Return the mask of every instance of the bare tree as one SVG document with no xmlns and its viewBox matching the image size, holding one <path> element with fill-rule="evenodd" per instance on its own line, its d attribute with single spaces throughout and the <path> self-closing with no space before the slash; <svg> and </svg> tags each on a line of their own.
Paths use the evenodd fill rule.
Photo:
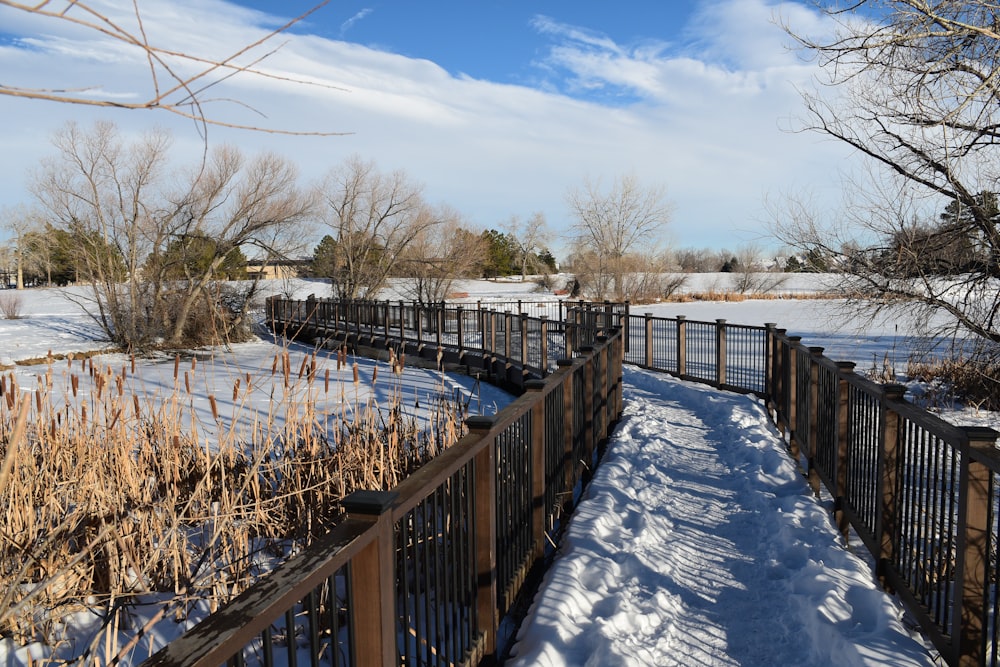
<svg viewBox="0 0 1000 667">
<path fill-rule="evenodd" d="M 787 280 L 787 276 L 781 273 L 768 271 L 762 262 L 763 252 L 756 244 L 749 243 L 740 246 L 733 257 L 736 261 L 730 279 L 732 289 L 743 295 L 766 294 L 776 289 Z"/>
<path fill-rule="evenodd" d="M 665 188 L 661 186 L 642 186 L 634 174 L 616 178 L 609 191 L 602 190 L 600 182 L 586 180 L 582 188 L 572 188 L 567 194 L 567 202 L 576 220 L 574 227 L 574 243 L 577 250 L 574 263 L 578 270 L 594 276 L 597 296 L 602 299 L 607 295 L 617 299 L 625 299 L 624 275 L 628 270 L 627 257 L 631 254 L 649 257 L 658 255 L 664 243 L 662 234 L 671 216 L 671 208 L 665 201 Z"/>
<path fill-rule="evenodd" d="M 0 214 L 5 228 L 11 232 L 13 237 L 12 255 L 16 289 L 23 289 L 25 272 L 33 262 L 31 238 L 44 228 L 44 223 L 38 210 L 21 205 L 5 209 Z"/>
<path fill-rule="evenodd" d="M 411 242 L 429 228 L 442 222 L 437 216 L 430 214 L 422 197 L 421 188 L 411 182 L 403 171 L 385 174 L 378 171 L 374 163 L 353 155 L 328 174 L 320 186 L 321 222 L 329 230 L 334 242 L 328 267 L 333 292 L 337 297 L 351 299 L 375 295 L 382 287 Z"/>
<path fill-rule="evenodd" d="M 478 277 L 478 270 L 486 258 L 486 242 L 481 233 L 471 231 L 463 225 L 462 219 L 454 210 L 446 209 L 427 213 L 437 218 L 439 224 L 422 227 L 401 256 L 399 264 L 400 275 L 406 279 L 406 290 L 412 299 L 423 304 L 441 302 L 452 291 L 454 280 L 465 277 Z"/>
<path fill-rule="evenodd" d="M 133 15 L 127 19 L 112 17 L 99 4 L 77 0 L 66 0 L 26 3 L 0 0 L 0 6 L 44 19 L 52 23 L 84 29 L 94 38 L 105 39 L 119 47 L 143 54 L 148 72 L 149 91 L 131 91 L 140 101 L 130 102 L 122 97 L 109 98 L 102 92 L 106 81 L 70 88 L 60 84 L 26 88 L 0 83 L 0 95 L 80 105 L 125 109 L 161 110 L 195 120 L 203 125 L 216 125 L 293 135 L 331 135 L 339 133 L 292 130 L 235 124 L 205 112 L 209 102 L 205 93 L 236 74 L 286 81 L 297 84 L 334 88 L 314 81 L 279 75 L 260 65 L 278 49 L 268 43 L 327 4 L 331 0 L 323 0 L 307 11 L 252 42 L 240 46 L 227 56 L 218 58 L 185 51 L 176 44 L 158 42 L 153 37 L 155 30 L 146 23 L 139 3 L 132 3 Z"/>
<path fill-rule="evenodd" d="M 528 270 L 536 270 L 541 263 L 538 258 L 549 238 L 549 232 L 544 214 L 536 211 L 529 219 L 523 220 L 518 216 L 512 216 L 507 225 L 510 239 L 516 244 L 522 282 Z"/>
<path fill-rule="evenodd" d="M 145 317 L 138 306 L 148 300 L 147 286 L 137 279 L 144 258 L 169 234 L 161 222 L 172 217 L 158 187 L 166 166 L 170 138 L 162 132 L 151 132 L 131 143 L 124 142 L 112 123 L 99 122 L 88 132 L 71 122 L 54 135 L 55 156 L 44 161 L 32 184 L 34 195 L 56 225 L 69 233 L 78 245 L 77 278 L 93 286 L 93 307 L 89 311 L 113 341 L 125 344 L 146 340 L 150 335 Z"/>
<path fill-rule="evenodd" d="M 185 280 L 173 292 L 177 295 L 176 303 L 163 302 L 168 293 L 162 280 L 155 279 L 156 293 L 165 312 L 169 312 L 168 345 L 176 347 L 192 337 L 188 329 L 192 314 L 199 305 L 212 304 L 217 297 L 209 288 L 219 267 L 233 249 L 253 247 L 268 255 L 281 254 L 301 245 L 304 234 L 302 224 L 307 222 L 313 210 L 313 197 L 297 186 L 298 171 L 291 162 L 274 154 L 266 153 L 248 159 L 236 148 L 224 146 L 213 151 L 206 167 L 193 171 L 186 191 L 172 201 L 173 220 L 166 225 L 172 238 L 206 238 L 212 240 L 208 262 L 184 266 Z M 245 316 L 244 303 L 233 313 L 238 319 Z M 243 324 L 238 321 L 229 326 Z"/>
<path fill-rule="evenodd" d="M 825 223 L 814 208 L 793 198 L 773 209 L 776 234 L 791 246 L 829 258 L 844 275 L 843 293 L 858 296 L 857 305 L 914 309 L 927 322 L 932 314 L 947 314 L 953 332 L 967 332 L 995 345 L 1000 342 L 1000 231 L 994 197 L 989 196 L 1000 179 L 1000 106 L 997 101 L 1000 72 L 1000 42 L 994 1 L 860 0 L 847 12 L 837 3 L 824 3 L 827 15 L 838 27 L 833 36 L 809 36 L 788 25 L 786 29 L 822 66 L 837 97 L 810 91 L 803 96 L 807 113 L 804 127 L 843 142 L 868 158 L 872 169 L 865 182 L 848 184 L 855 196 L 836 224 Z M 940 216 L 950 210 L 953 218 L 944 224 Z"/>
<path fill-rule="evenodd" d="M 165 175 L 170 143 L 168 135 L 156 131 L 130 143 L 123 140 L 111 123 L 97 123 L 89 133 L 70 123 L 54 137 L 57 155 L 45 161 L 34 182 L 34 193 L 56 227 L 75 242 L 77 278 L 91 286 L 88 310 L 112 340 L 134 350 L 162 344 L 172 347 L 225 340 L 235 334 L 245 313 L 226 311 L 226 302 L 209 289 L 215 269 L 233 248 L 255 245 L 273 250 L 287 229 L 304 221 L 312 210 L 312 199 L 296 187 L 296 170 L 289 162 L 267 153 L 251 160 L 229 146 L 216 149 L 172 189 Z M 166 268 L 156 258 L 164 256 L 170 243 L 191 236 L 211 237 L 213 253 L 197 272 L 188 272 L 183 280 L 167 279 Z"/>
</svg>

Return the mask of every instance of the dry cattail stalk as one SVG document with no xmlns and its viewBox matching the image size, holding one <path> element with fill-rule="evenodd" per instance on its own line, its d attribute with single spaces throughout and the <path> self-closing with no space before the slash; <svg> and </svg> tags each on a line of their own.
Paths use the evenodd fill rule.
<svg viewBox="0 0 1000 667">
<path fill-rule="evenodd" d="M 179 357 L 175 357 L 174 393 L 144 396 L 131 390 L 131 411 L 119 392 L 59 390 L 57 375 L 41 376 L 34 398 L 22 402 L 29 414 L 22 439 L 30 448 L 47 452 L 43 459 L 12 453 L 8 481 L 0 486 L 9 510 L 4 528 L 20 540 L 0 543 L 0 561 L 11 565 L 0 572 L 0 590 L 18 596 L 32 582 L 46 582 L 36 597 L 9 614 L 20 602 L 0 603 L 0 634 L 25 640 L 48 635 L 33 619 L 32 604 L 56 619 L 62 611 L 92 605 L 117 608 L 113 600 L 142 590 L 226 601 L 252 582 L 256 550 L 285 552 L 325 531 L 339 516 L 338 500 L 355 488 L 390 487 L 442 447 L 449 428 L 462 424 L 460 415 L 444 426 L 421 427 L 404 411 L 401 390 L 390 391 L 385 406 L 372 399 L 343 402 L 345 382 L 341 382 L 340 412 L 328 413 L 315 402 L 324 396 L 309 389 L 321 367 L 315 354 L 307 359 L 308 377 L 288 378 L 291 391 L 272 393 L 271 404 L 262 412 L 239 416 L 242 405 L 234 407 L 232 424 L 216 437 L 186 396 L 208 396 L 213 420 L 220 420 L 216 397 L 192 385 L 193 368 L 185 371 L 185 395 L 179 385 Z M 103 387 L 116 374 L 90 361 L 91 385 Z M 14 377 L 0 377 L 0 390 L 12 408 L 19 396 Z M 248 398 L 252 377 L 233 378 L 234 398 Z M 128 516 L 128 531 L 101 520 L 114 516 Z M 9 437 L 11 415 L 0 414 L 0 438 Z M 77 388 L 88 380 L 68 371 L 62 381 Z M 324 393 L 330 393 L 330 367 L 324 369 Z M 203 557 L 219 569 L 198 570 Z M 98 526 L 98 534 L 79 532 L 84 526 Z M 353 364 L 352 375 L 360 383 L 359 365 Z M 239 431 L 236 424 L 244 419 L 251 425 Z M 337 354 L 346 363 L 346 347 Z"/>
</svg>

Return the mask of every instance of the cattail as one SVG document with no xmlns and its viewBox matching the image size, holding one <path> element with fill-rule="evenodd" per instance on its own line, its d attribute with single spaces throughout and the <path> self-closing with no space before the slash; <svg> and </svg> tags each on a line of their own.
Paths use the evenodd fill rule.
<svg viewBox="0 0 1000 667">
<path fill-rule="evenodd" d="M 38 413 L 41 413 L 42 407 L 42 396 L 40 391 L 36 389 L 35 394 L 36 409 Z"/>
<path fill-rule="evenodd" d="M 135 354 L 131 355 L 131 371 L 133 375 L 136 373 L 136 363 Z"/>
<path fill-rule="evenodd" d="M 330 376 L 330 372 L 329 368 L 325 369 L 324 388 L 324 393 L 329 393 Z"/>
<path fill-rule="evenodd" d="M 208 399 L 210 404 L 212 415 L 214 420 L 218 421 L 219 417 L 218 412 L 216 400 L 214 395 L 209 394 Z"/>
<path fill-rule="evenodd" d="M 300 368 L 298 372 L 298 377 L 300 380 L 303 376 L 306 370 L 308 362 L 308 357 L 304 356 L 300 365 Z"/>
<path fill-rule="evenodd" d="M 378 370 L 378 366 L 375 366 L 373 370 L 372 377 L 372 385 L 374 385 L 377 381 Z"/>
<path fill-rule="evenodd" d="M 272 363 L 271 372 L 272 376 L 276 374 L 277 366 L 279 355 L 280 354 L 276 353 Z"/>
<path fill-rule="evenodd" d="M 173 378 L 176 385 L 179 377 L 179 365 L 180 359 L 179 354 L 175 355 L 174 365 Z"/>
<path fill-rule="evenodd" d="M 79 383 L 79 379 L 77 375 L 73 374 L 71 376 L 71 384 L 72 394 L 74 398 L 77 397 Z"/>
<path fill-rule="evenodd" d="M 359 377 L 359 371 L 358 364 L 354 363 L 352 367 L 353 373 L 353 381 L 355 385 L 358 385 L 360 380 Z"/>
<path fill-rule="evenodd" d="M 238 376 L 235 380 L 233 390 L 233 395 L 232 399 L 234 403 L 238 399 L 241 380 Z"/>
<path fill-rule="evenodd" d="M 188 394 L 191 394 L 191 391 L 189 374 L 186 370 L 184 373 L 184 379 L 185 389 Z"/>
<path fill-rule="evenodd" d="M 132 395 L 133 400 L 133 404 L 136 418 L 140 418 L 141 413 L 140 408 L 140 404 L 139 397 L 135 394 Z"/>
<path fill-rule="evenodd" d="M 191 370 L 193 373 L 196 369 L 197 361 L 197 357 L 193 356 L 192 355 L 191 364 Z"/>
</svg>

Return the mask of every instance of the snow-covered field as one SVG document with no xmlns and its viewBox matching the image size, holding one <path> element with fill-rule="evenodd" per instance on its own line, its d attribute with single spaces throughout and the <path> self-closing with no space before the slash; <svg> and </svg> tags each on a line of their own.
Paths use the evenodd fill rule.
<svg viewBox="0 0 1000 667">
<path fill-rule="evenodd" d="M 566 541 L 513 651 L 517 665 L 805 665 L 932 665 L 921 643 L 911 637 L 894 602 L 876 589 L 865 563 L 840 547 L 827 511 L 811 497 L 762 408 L 753 398 L 730 395 L 635 369 L 626 372 L 626 413 L 603 463 L 570 525 Z M 855 360 L 860 370 L 889 352 L 905 363 L 906 325 L 888 320 L 862 328 L 839 312 L 837 302 L 778 300 L 731 303 L 675 303 L 633 307 L 633 313 L 651 312 L 659 316 L 753 324 L 773 322 L 804 338 L 806 344 L 826 346 L 830 358 Z M 13 363 L 60 353 L 102 349 L 99 329 L 79 305 L 57 290 L 21 291 L 23 319 L 0 321 L 0 363 L 27 388 L 40 368 Z M 199 371 L 206 387 L 218 383 L 220 397 L 227 395 L 233 374 L 269 374 L 276 346 L 264 339 L 200 354 Z M 404 381 L 416 392 L 444 384 L 487 412 L 501 408 L 510 397 L 492 388 L 471 386 L 467 378 L 444 378 L 433 372 L 410 369 Z M 532 283 L 464 281 L 454 288 L 474 298 L 553 299 L 552 293 L 537 293 Z M 136 375 L 151 392 L 173 384 L 173 364 L 164 359 L 143 360 Z M 326 286 L 315 282 L 273 283 L 272 293 L 326 296 Z M 0 640 L 0 664 L 28 664 L 27 651 Z M 123 364 L 123 356 L 102 357 L 110 365 Z M 368 377 L 376 364 L 358 360 Z M 996 416 L 986 415 L 980 423 L 996 426 Z"/>
</svg>

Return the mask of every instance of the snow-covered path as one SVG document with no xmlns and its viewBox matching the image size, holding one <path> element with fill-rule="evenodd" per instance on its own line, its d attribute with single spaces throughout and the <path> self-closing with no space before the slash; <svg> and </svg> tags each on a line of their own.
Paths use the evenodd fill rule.
<svg viewBox="0 0 1000 667">
<path fill-rule="evenodd" d="M 758 400 L 676 380 L 664 375 L 626 368 L 626 410 L 585 498 L 572 518 L 559 553 L 518 636 L 510 665 L 777 666 L 934 665 L 922 643 L 909 635 L 896 604 L 876 587 L 867 564 L 843 548 L 827 511 L 814 499 Z"/>
</svg>

